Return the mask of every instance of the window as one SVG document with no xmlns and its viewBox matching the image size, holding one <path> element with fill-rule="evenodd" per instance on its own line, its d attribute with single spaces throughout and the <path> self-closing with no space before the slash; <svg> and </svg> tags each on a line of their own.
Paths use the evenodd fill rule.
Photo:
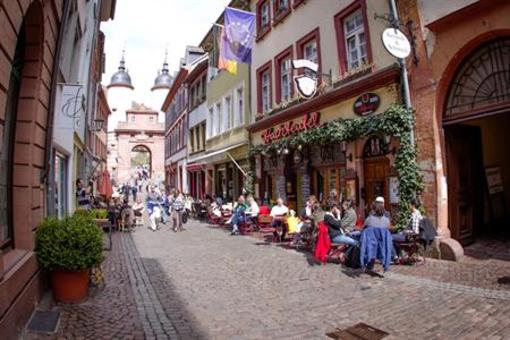
<svg viewBox="0 0 510 340">
<path fill-rule="evenodd" d="M 135 122 L 135 115 L 131 115 L 131 122 Z"/>
<path fill-rule="evenodd" d="M 221 118 L 222 110 L 221 103 L 217 103 L 216 105 L 215 116 L 216 126 L 215 135 L 216 135 L 222 132 L 222 122 Z"/>
<path fill-rule="evenodd" d="M 272 61 L 269 61 L 257 70 L 257 105 L 258 113 L 266 113 L 272 110 L 272 106 L 272 83 L 271 85 L 272 77 L 272 72 L 271 68 L 272 64 Z"/>
<path fill-rule="evenodd" d="M 291 10 L 289 4 L 289 0 L 273 0 L 274 21 L 273 25 L 275 25 L 282 21 L 290 12 Z"/>
<path fill-rule="evenodd" d="M 278 55 L 275 59 L 276 79 L 276 103 L 286 102 L 292 98 L 293 93 L 291 59 L 292 61 L 293 50 L 292 45 Z"/>
<path fill-rule="evenodd" d="M 290 58 L 285 58 L 280 65 L 281 79 L 281 96 L 283 101 L 289 101 L 291 97 L 291 83 L 290 62 Z"/>
<path fill-rule="evenodd" d="M 243 87 L 241 87 L 236 90 L 236 98 L 235 111 L 234 126 L 236 127 L 241 126 L 244 122 L 243 123 L 244 103 L 244 99 L 243 95 L 244 95 Z"/>
<path fill-rule="evenodd" d="M 206 94 L 207 80 L 207 73 L 203 75 L 202 80 L 202 84 L 201 82 L 202 88 L 201 95 L 202 95 L 201 99 L 203 102 L 206 98 Z"/>
<path fill-rule="evenodd" d="M 154 121 L 154 116 L 150 116 L 149 119 L 152 124 Z"/>
<path fill-rule="evenodd" d="M 364 64 L 371 62 L 371 51 L 369 41 L 369 33 L 366 16 L 366 5 L 364 0 L 358 0 L 353 3 L 335 16 L 335 26 L 337 38 L 337 45 L 339 57 L 340 69 L 341 73 L 360 67 Z"/>
<path fill-rule="evenodd" d="M 206 122 L 205 122 L 201 124 L 202 128 L 201 129 L 201 148 L 202 150 L 205 149 L 205 145 L 206 135 L 205 130 L 206 132 Z"/>
<path fill-rule="evenodd" d="M 232 126 L 231 122 L 232 118 L 231 111 L 231 97 L 229 96 L 224 98 L 224 113 L 223 117 L 224 131 L 230 130 L 230 129 Z"/>
<path fill-rule="evenodd" d="M 268 26 L 269 26 L 270 17 L 269 10 L 269 5 L 270 4 L 266 3 L 262 5 L 261 12 L 261 27 L 264 28 Z"/>
<path fill-rule="evenodd" d="M 191 130 L 190 128 L 190 134 L 189 139 L 190 145 L 190 151 L 193 153 L 195 150 L 195 132 L 194 134 L 195 130 L 193 127 Z"/>
<path fill-rule="evenodd" d="M 360 66 L 367 61 L 366 42 L 362 15 L 361 10 L 358 10 L 348 18 L 344 22 L 345 41 L 346 45 L 347 55 L 348 69 L 355 68 Z"/>
<path fill-rule="evenodd" d="M 264 36 L 270 31 L 271 27 L 271 23 L 270 0 L 260 0 L 257 4 L 257 11 L 256 15 L 257 25 L 257 36 L 259 40 Z"/>
<path fill-rule="evenodd" d="M 262 102 L 263 112 L 268 112 L 270 109 L 270 76 L 268 71 L 267 71 L 262 74 Z"/>
<path fill-rule="evenodd" d="M 215 130 L 214 114 L 214 110 L 215 109 L 211 108 L 209 110 L 209 122 L 208 126 L 209 126 L 208 134 L 208 138 L 212 138 L 214 136 Z"/>
<path fill-rule="evenodd" d="M 319 29 L 317 28 L 311 32 L 297 42 L 297 47 L 298 59 L 306 59 L 317 64 L 318 64 L 318 71 L 316 75 L 320 82 L 321 70 L 321 65 L 320 36 Z M 305 74 L 310 76 L 314 75 L 313 71 L 309 70 L 305 70 Z"/>
</svg>

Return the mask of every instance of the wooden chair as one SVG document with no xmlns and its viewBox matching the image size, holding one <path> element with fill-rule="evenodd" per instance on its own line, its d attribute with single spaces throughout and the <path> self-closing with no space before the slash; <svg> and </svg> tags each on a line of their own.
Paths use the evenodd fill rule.
<svg viewBox="0 0 510 340">
<path fill-rule="evenodd" d="M 405 265 L 416 265 L 425 263 L 424 248 L 422 244 L 418 234 L 410 234 L 406 236 L 406 242 L 393 242 L 398 247 L 400 254 L 399 254 L 398 264 Z"/>
<path fill-rule="evenodd" d="M 272 226 L 273 219 L 272 216 L 268 215 L 259 215 L 257 219 L 257 229 L 262 233 L 271 233 L 275 230 Z"/>
</svg>

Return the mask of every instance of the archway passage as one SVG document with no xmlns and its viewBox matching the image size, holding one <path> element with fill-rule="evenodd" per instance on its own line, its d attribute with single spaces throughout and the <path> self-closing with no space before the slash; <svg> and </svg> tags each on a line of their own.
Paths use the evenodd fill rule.
<svg viewBox="0 0 510 340">
<path fill-rule="evenodd" d="M 493 40 L 480 46 L 463 60 L 451 82 L 443 114 L 447 166 L 448 188 L 449 224 L 453 237 L 466 246 L 479 237 L 496 236 L 510 241 L 510 234 L 505 223 L 510 215 L 510 154 L 507 147 L 510 143 L 510 68 L 510 37 Z"/>
<path fill-rule="evenodd" d="M 130 159 L 131 169 L 131 173 L 137 175 L 142 178 L 146 179 L 151 177 L 152 169 L 152 157 L 150 149 L 144 145 L 136 145 L 131 151 Z"/>
</svg>

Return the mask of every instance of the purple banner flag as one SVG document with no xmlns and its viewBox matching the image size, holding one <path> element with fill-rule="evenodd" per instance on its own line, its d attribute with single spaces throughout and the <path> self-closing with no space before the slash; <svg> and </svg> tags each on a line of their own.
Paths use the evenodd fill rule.
<svg viewBox="0 0 510 340">
<path fill-rule="evenodd" d="M 222 59 L 236 61 L 242 63 L 251 63 L 251 55 L 255 29 L 255 14 L 227 7 L 224 12 L 224 18 L 225 28 L 221 37 L 222 41 L 220 48 L 220 55 Z"/>
</svg>

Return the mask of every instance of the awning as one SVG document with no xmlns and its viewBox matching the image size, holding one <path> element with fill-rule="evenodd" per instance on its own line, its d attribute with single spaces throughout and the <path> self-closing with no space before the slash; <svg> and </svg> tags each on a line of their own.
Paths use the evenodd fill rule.
<svg viewBox="0 0 510 340">
<path fill-rule="evenodd" d="M 230 157 L 226 153 L 231 150 L 248 144 L 247 142 L 243 142 L 243 143 L 236 144 L 216 151 L 211 152 L 207 154 L 201 155 L 195 158 L 189 158 L 189 162 L 199 163 L 203 164 L 207 163 L 216 162 L 224 160 L 226 160 Z"/>
<path fill-rule="evenodd" d="M 191 172 L 196 172 L 202 170 L 204 168 L 202 163 L 192 163 L 187 165 L 187 170 Z"/>
</svg>

